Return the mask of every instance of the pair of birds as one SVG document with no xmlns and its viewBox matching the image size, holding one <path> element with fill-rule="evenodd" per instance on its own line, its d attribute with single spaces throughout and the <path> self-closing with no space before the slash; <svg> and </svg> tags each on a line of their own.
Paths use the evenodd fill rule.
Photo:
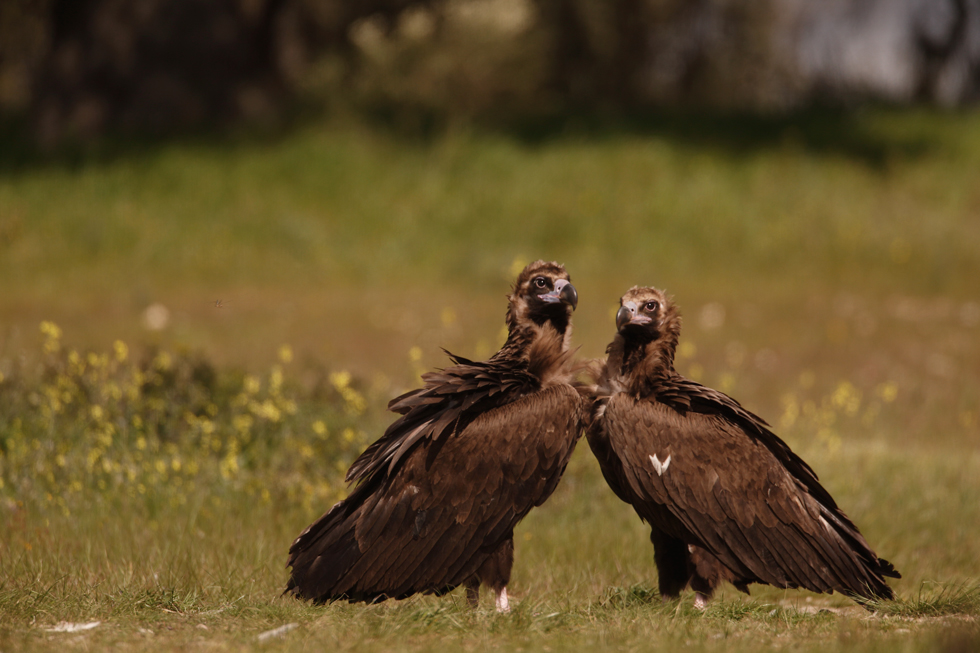
<svg viewBox="0 0 980 653">
<path fill-rule="evenodd" d="M 635 287 L 623 296 L 616 317 L 617 332 L 604 365 L 594 364 L 592 386 L 574 381 L 583 364 L 574 362 L 570 349 L 571 315 L 579 299 L 563 265 L 539 261 L 529 264 L 516 279 L 506 315 L 508 337 L 502 348 L 485 363 L 450 355 L 454 366 L 423 375 L 425 386 L 391 400 L 389 409 L 401 415 L 351 466 L 345 480 L 355 484 L 350 494 L 302 532 L 291 546 L 287 565 L 292 569 L 286 593 L 321 603 L 341 599 L 371 603 L 421 593 L 444 594 L 463 584 L 469 602 L 476 607 L 481 583 L 495 592 L 497 611 L 509 610 L 507 590 L 514 555 L 513 528 L 553 493 L 584 430 L 610 488 L 650 525 L 661 596 L 667 601 L 690 585 L 701 608 L 724 580 L 747 593 L 750 582 L 845 594 L 860 602 L 894 597 L 884 577 L 900 578 L 892 565 L 878 557 L 806 464 L 765 423 L 728 396 L 680 376 L 672 367 L 680 331 L 680 312 L 660 289 Z"/>
</svg>

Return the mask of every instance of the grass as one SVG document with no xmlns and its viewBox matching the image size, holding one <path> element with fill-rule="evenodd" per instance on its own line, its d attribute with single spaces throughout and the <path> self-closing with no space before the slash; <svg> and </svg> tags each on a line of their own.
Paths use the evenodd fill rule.
<svg viewBox="0 0 980 653">
<path fill-rule="evenodd" d="M 427 650 L 446 649 L 622 649 L 972 651 L 980 644 L 980 453 L 980 313 L 974 281 L 979 275 L 980 115 L 876 111 L 777 120 L 666 116 L 644 121 L 572 125 L 532 132 L 450 131 L 423 141 L 351 121 L 311 123 L 275 138 L 194 140 L 112 148 L 53 159 L 0 158 L 0 651 L 64 648 Z M 287 544 L 343 492 L 342 472 L 353 456 L 388 423 L 383 404 L 426 368 L 445 363 L 439 345 L 467 356 L 485 356 L 499 343 L 504 294 L 516 264 L 538 256 L 565 261 L 582 298 L 575 320 L 582 356 L 597 356 L 611 336 L 615 298 L 635 282 L 671 289 L 687 316 L 678 363 L 683 372 L 730 393 L 765 418 L 811 465 L 878 552 L 902 570 L 897 600 L 866 611 L 846 599 L 755 587 L 749 599 L 727 588 L 703 615 L 691 609 L 691 598 L 661 604 L 644 525 L 607 490 L 584 442 L 554 497 L 518 527 L 512 615 L 468 610 L 459 594 L 378 605 L 313 607 L 280 597 Z M 155 303 L 169 309 L 166 326 L 150 330 L 146 310 Z M 102 624 L 76 634 L 45 631 L 63 621 Z M 258 635 L 291 623 L 297 627 L 261 641 Z"/>
</svg>

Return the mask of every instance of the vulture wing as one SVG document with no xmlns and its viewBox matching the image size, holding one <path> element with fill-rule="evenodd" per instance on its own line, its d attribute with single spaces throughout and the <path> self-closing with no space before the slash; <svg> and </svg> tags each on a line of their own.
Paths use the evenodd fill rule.
<svg viewBox="0 0 980 653">
<path fill-rule="evenodd" d="M 542 504 L 554 490 L 568 462 L 586 415 L 586 401 L 570 385 L 560 384 L 537 390 L 507 403 L 503 398 L 514 394 L 480 377 L 463 379 L 454 369 L 428 375 L 426 387 L 393 400 L 392 408 L 405 414 L 378 443 L 367 450 L 349 477 L 361 481 L 348 498 L 337 504 L 296 539 L 290 550 L 289 564 L 294 569 L 287 591 L 320 601 L 339 599 L 371 601 L 405 597 L 418 592 L 446 592 L 470 578 L 491 553 L 512 536 L 512 530 L 531 508 Z M 452 394 L 439 390 L 447 385 L 455 388 Z M 485 410 L 493 400 L 503 404 Z M 466 409 L 480 403 L 481 412 Z"/>
<path fill-rule="evenodd" d="M 423 374 L 424 387 L 406 393 L 390 401 L 388 409 L 403 415 L 390 425 L 381 438 L 370 445 L 353 463 L 345 477 L 348 482 L 361 481 L 374 475 L 392 472 L 402 457 L 420 442 L 426 440 L 437 440 L 449 434 L 460 432 L 476 416 L 489 409 L 504 405 L 536 389 L 539 385 L 538 379 L 521 369 L 495 361 L 475 362 L 447 353 L 456 365 L 449 368 Z"/>
<path fill-rule="evenodd" d="M 805 461 L 792 451 L 789 446 L 770 430 L 765 420 L 742 407 L 737 400 L 719 391 L 709 388 L 675 373 L 657 381 L 657 400 L 682 413 L 691 412 L 719 416 L 742 429 L 746 435 L 766 447 L 772 455 L 824 505 L 838 511 L 834 498 L 820 485 L 816 474 Z M 847 521 L 850 527 L 855 530 L 854 525 Z M 842 519 L 848 519 L 841 513 Z"/>
<path fill-rule="evenodd" d="M 588 437 L 606 478 L 618 496 L 634 506 L 639 514 L 654 526 L 679 539 L 708 549 L 737 575 L 749 582 L 763 582 L 787 589 L 800 587 L 820 592 L 840 591 L 854 597 L 893 597 L 882 576 L 898 576 L 891 564 L 878 558 L 853 524 L 837 507 L 810 468 L 765 427 L 765 423 L 722 394 L 687 381 L 695 389 L 668 387 L 655 398 L 638 399 L 621 392 L 610 397 Z"/>
</svg>

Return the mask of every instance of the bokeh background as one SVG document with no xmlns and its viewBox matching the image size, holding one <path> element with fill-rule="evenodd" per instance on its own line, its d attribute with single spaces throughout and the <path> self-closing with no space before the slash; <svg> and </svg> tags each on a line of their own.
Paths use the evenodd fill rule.
<svg viewBox="0 0 980 653">
<path fill-rule="evenodd" d="M 880 553 L 904 572 L 900 595 L 967 597 L 974 620 L 980 601 L 980 113 L 980 3 L 973 0 L 696 1 L 590 0 L 218 0 L 8 0 L 0 4 L 0 518 L 1 611 L 24 630 L 0 633 L 26 643 L 39 610 L 51 619 L 126 614 L 136 604 L 188 611 L 188 598 L 215 609 L 243 591 L 254 608 L 274 600 L 290 538 L 346 491 L 340 478 L 350 461 L 389 421 L 384 404 L 446 359 L 440 347 L 467 357 L 487 357 L 500 345 L 508 286 L 524 264 L 540 257 L 565 263 L 580 294 L 574 336 L 582 357 L 600 357 L 612 336 L 618 296 L 633 284 L 661 286 L 673 294 L 685 317 L 678 369 L 731 395 L 765 418 L 813 467 Z M 571 605 L 655 579 L 643 526 L 604 487 L 584 445 L 554 499 L 528 518 L 515 572 L 516 593 L 540 597 L 571 586 Z M 42 598 L 30 589 L 46 579 L 72 578 Z M 256 533 L 240 553 L 229 553 L 242 527 Z M 102 543 L 102 557 L 65 534 Z"/>
</svg>

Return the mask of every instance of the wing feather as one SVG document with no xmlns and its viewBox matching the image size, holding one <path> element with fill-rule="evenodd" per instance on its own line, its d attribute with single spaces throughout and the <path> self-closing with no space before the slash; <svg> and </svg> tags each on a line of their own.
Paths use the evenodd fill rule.
<svg viewBox="0 0 980 653">
<path fill-rule="evenodd" d="M 487 410 L 509 403 L 526 394 L 536 391 L 540 386 L 538 379 L 508 360 L 493 360 L 477 363 L 449 354 L 455 366 L 422 375 L 425 387 L 407 392 L 389 402 L 389 410 L 403 415 L 388 427 L 382 437 L 368 447 L 352 464 L 346 476 L 348 482 L 360 481 L 379 473 L 392 473 L 406 454 L 424 440 L 435 440 L 462 429 L 470 421 Z"/>
<path fill-rule="evenodd" d="M 295 576 L 312 557 L 321 560 L 319 567 L 332 567 L 343 552 L 344 568 L 330 571 L 331 583 L 320 583 L 318 593 L 308 593 L 301 582 L 292 584 L 304 596 L 322 601 L 343 598 L 368 601 L 407 596 L 417 592 L 444 592 L 464 582 L 512 534 L 514 526 L 535 506 L 541 504 L 554 489 L 581 434 L 587 411 L 585 399 L 569 385 L 554 385 L 521 396 L 504 405 L 489 408 L 468 420 L 457 432 L 434 439 L 435 428 L 423 428 L 422 434 L 401 453 L 390 445 L 404 446 L 410 434 L 429 422 L 413 422 L 412 431 L 377 448 L 369 463 L 381 460 L 382 468 L 365 467 L 354 477 L 362 479 L 347 501 L 340 503 L 299 537 L 289 552 Z M 438 405 L 414 395 L 401 402 L 414 402 L 402 419 L 408 421 L 416 410 Z M 345 542 L 342 532 L 356 533 L 354 550 L 339 551 L 325 543 Z M 437 456 L 428 455 L 434 445 L 440 448 Z"/>
<path fill-rule="evenodd" d="M 839 509 L 817 479 L 816 474 L 757 418 L 725 395 L 684 380 L 651 398 L 639 399 L 619 392 L 604 400 L 604 413 L 589 430 L 589 439 L 609 484 L 652 526 L 686 542 L 706 548 L 739 576 L 781 587 L 804 587 L 817 591 L 840 591 L 867 597 L 869 587 L 878 596 L 892 595 L 880 574 L 883 567 L 850 520 Z M 657 469 L 649 456 L 656 456 L 661 468 Z M 662 465 L 669 454 L 669 468 Z"/>
</svg>

